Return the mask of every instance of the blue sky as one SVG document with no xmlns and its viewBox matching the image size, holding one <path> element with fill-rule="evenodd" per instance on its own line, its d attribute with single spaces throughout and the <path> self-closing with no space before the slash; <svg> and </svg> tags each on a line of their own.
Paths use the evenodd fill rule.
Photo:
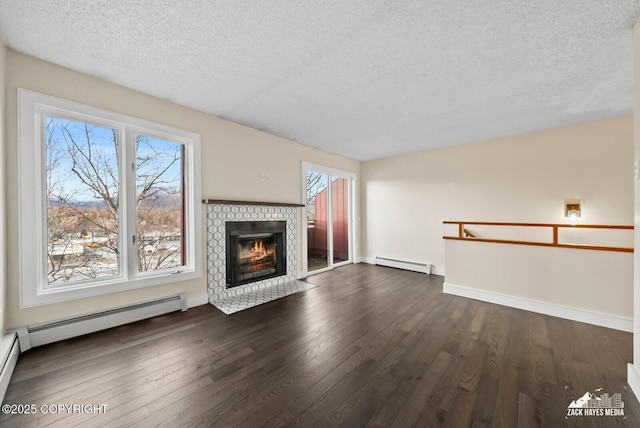
<svg viewBox="0 0 640 428">
<path fill-rule="evenodd" d="M 72 171 L 73 162 L 69 151 L 69 147 L 77 147 L 88 155 L 90 146 L 93 165 L 87 162 L 85 166 L 99 166 L 91 171 L 92 178 L 99 176 L 108 187 L 115 189 L 117 185 L 118 160 L 116 148 L 114 142 L 114 133 L 111 128 L 95 125 L 85 127 L 85 123 L 46 115 L 45 139 L 56 142 L 47 149 L 47 160 L 58 154 L 58 161 L 52 171 L 48 186 L 57 183 L 59 188 L 64 189 L 63 193 L 72 195 L 73 200 L 86 202 L 98 200 L 92 191 Z M 173 157 L 173 153 L 181 146 L 177 143 L 147 136 L 148 144 L 140 144 L 138 150 L 138 156 L 153 155 L 154 168 L 163 169 Z M 167 187 L 180 187 L 180 162 L 176 162 L 161 176 L 165 181 L 169 180 Z M 114 171 L 115 178 L 110 177 L 108 169 Z"/>
</svg>

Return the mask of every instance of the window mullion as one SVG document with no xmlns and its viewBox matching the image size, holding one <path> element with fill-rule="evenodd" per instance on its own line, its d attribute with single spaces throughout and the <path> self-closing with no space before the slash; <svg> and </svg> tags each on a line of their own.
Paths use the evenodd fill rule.
<svg viewBox="0 0 640 428">
<path fill-rule="evenodd" d="M 38 199 L 35 205 L 35 216 L 37 220 L 36 234 L 39 235 L 36 245 L 36 249 L 38 261 L 36 269 L 38 282 L 37 286 L 39 292 L 45 289 L 48 281 L 47 271 L 48 233 L 47 221 L 46 166 L 46 140 L 44 136 L 45 128 L 45 113 L 38 108 L 37 113 L 35 136 L 34 140 L 36 144 L 34 155 L 38 161 L 38 165 L 33 172 L 35 176 L 36 186 L 36 192 Z"/>
<path fill-rule="evenodd" d="M 123 163 L 122 168 L 125 172 L 123 185 L 121 191 L 121 197 L 124 207 L 123 211 L 125 215 L 121 222 L 123 233 L 121 238 L 125 241 L 123 247 L 127 253 L 123 255 L 123 260 L 126 264 L 125 271 L 128 279 L 133 279 L 137 275 L 136 252 L 137 245 L 135 241 L 136 231 L 136 206 L 135 202 L 136 198 L 135 175 L 135 132 L 129 127 L 123 128 Z"/>
<path fill-rule="evenodd" d="M 327 190 L 327 246 L 327 261 L 328 267 L 333 267 L 334 258 L 333 239 L 333 181 L 334 175 L 327 175 L 327 183 L 328 181 Z"/>
</svg>

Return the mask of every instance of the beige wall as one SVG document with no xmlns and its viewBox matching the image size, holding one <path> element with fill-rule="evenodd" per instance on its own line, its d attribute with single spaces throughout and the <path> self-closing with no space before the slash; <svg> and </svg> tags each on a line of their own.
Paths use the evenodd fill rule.
<svg viewBox="0 0 640 428">
<path fill-rule="evenodd" d="M 640 19 L 635 24 L 633 31 L 633 59 L 634 65 L 633 69 L 634 105 L 634 158 L 636 161 L 640 160 Z M 640 251 L 634 252 L 634 342 L 633 346 L 634 364 L 636 372 L 636 380 L 640 380 Z M 634 247 L 640 249 L 640 181 L 634 179 L 634 207 L 635 243 Z M 637 397 L 640 397 L 640 385 L 636 381 L 632 386 Z"/>
<path fill-rule="evenodd" d="M 483 300 L 500 302 L 503 295 L 534 302 L 553 305 L 554 311 L 558 306 L 612 317 L 619 319 L 600 324 L 597 317 L 582 319 L 591 323 L 629 330 L 629 322 L 633 317 L 633 254 L 620 252 L 584 250 L 518 245 L 505 245 L 489 243 L 447 240 L 445 244 L 447 261 L 446 268 L 446 284 L 465 287 L 488 293 L 483 295 Z M 553 315 L 571 318 L 571 314 L 566 311 L 558 310 Z"/>
<path fill-rule="evenodd" d="M 202 279 L 120 293 L 94 298 L 28 309 L 19 309 L 18 262 L 18 217 L 17 125 L 16 106 L 17 88 L 23 88 L 199 133 L 202 138 L 202 198 L 213 198 L 300 203 L 301 197 L 301 161 L 307 161 L 352 172 L 359 174 L 360 163 L 320 151 L 200 112 L 162 100 L 86 75 L 8 50 L 6 82 L 7 130 L 7 183 L 7 204 L 8 290 L 7 327 L 15 327 L 103 309 L 185 291 L 190 295 L 206 294 L 206 275 Z M 268 183 L 259 183 L 259 171 L 269 173 L 271 178 Z M 302 231 L 299 222 L 299 237 Z M 298 262 L 303 259 L 299 253 Z"/>
<path fill-rule="evenodd" d="M 442 220 L 533 222 L 565 223 L 563 207 L 565 198 L 580 197 L 583 203 L 582 223 L 609 224 L 633 224 L 633 117 L 627 116 L 618 118 L 413 154 L 362 163 L 362 253 L 367 257 L 381 256 L 411 261 L 431 263 L 440 268 L 445 267 L 443 235 L 452 230 L 442 225 Z"/>
<path fill-rule="evenodd" d="M 5 191 L 5 176 L 6 172 L 5 157 L 5 87 L 6 47 L 0 38 L 0 165 L 1 169 L 0 174 L 0 336 L 4 334 L 6 322 L 6 312 L 5 308 L 6 294 L 6 242 L 5 233 L 6 228 L 5 219 L 6 206 Z"/>
<path fill-rule="evenodd" d="M 478 298 L 502 302 L 504 296 L 551 305 L 544 308 L 562 307 L 606 315 L 624 321 L 633 317 L 633 255 L 625 253 L 449 241 L 443 241 L 442 235 L 457 235 L 456 226 L 442 226 L 443 218 L 464 221 L 495 221 L 541 223 L 569 223 L 564 217 L 564 198 L 579 197 L 582 201 L 582 217 L 579 222 L 585 224 L 633 224 L 633 117 L 619 118 L 498 139 L 365 163 L 362 167 L 364 214 L 362 229 L 363 251 L 369 257 L 380 256 L 435 264 L 441 273 L 446 267 L 446 283 L 479 292 Z M 633 245 L 633 232 L 614 232 L 607 236 L 597 233 L 563 233 L 562 239 L 566 242 L 629 246 Z M 552 240 L 551 232 L 526 229 L 491 230 L 487 227 L 469 226 L 480 237 L 527 240 Z"/>
</svg>

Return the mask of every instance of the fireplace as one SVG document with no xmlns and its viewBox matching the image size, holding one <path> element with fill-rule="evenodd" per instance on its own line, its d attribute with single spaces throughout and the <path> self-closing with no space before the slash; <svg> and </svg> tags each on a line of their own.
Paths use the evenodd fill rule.
<svg viewBox="0 0 640 428">
<path fill-rule="evenodd" d="M 269 278 L 286 275 L 286 253 L 285 249 L 286 235 L 286 221 L 229 221 L 225 223 L 226 235 L 226 287 L 230 288 Z"/>
</svg>

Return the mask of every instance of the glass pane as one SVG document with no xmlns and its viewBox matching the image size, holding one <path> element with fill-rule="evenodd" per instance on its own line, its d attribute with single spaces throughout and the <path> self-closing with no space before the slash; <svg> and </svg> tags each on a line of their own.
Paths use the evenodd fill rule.
<svg viewBox="0 0 640 428">
<path fill-rule="evenodd" d="M 118 227 L 119 212 L 118 133 L 115 129 L 52 116 L 45 116 L 46 166 L 47 244 L 47 254 L 48 284 L 54 286 L 72 282 L 119 275 L 120 270 Z"/>
<path fill-rule="evenodd" d="M 184 145 L 143 135 L 136 135 L 136 190 L 137 238 L 138 272 L 176 268 L 186 264 L 184 225 L 184 180 L 183 175 Z"/>
<path fill-rule="evenodd" d="M 328 176 L 312 171 L 307 172 L 306 186 L 307 232 L 308 271 L 324 268 L 328 266 L 328 247 L 327 243 L 328 209 Z"/>
<path fill-rule="evenodd" d="M 333 245 L 333 263 L 343 262 L 349 260 L 348 221 L 349 216 L 348 209 L 348 194 L 349 190 L 348 185 L 348 179 L 332 178 L 332 223 Z"/>
</svg>

